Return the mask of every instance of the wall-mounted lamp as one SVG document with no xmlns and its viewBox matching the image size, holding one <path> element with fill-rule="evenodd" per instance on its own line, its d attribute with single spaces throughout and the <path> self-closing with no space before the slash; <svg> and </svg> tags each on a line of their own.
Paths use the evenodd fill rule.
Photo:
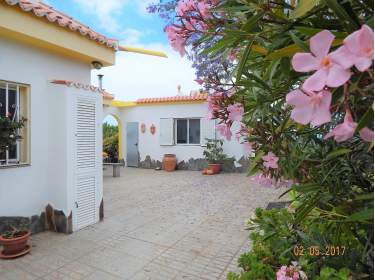
<svg viewBox="0 0 375 280">
<path fill-rule="evenodd" d="M 94 68 L 96 69 L 99 70 L 103 67 L 103 64 L 100 62 L 98 61 L 94 61 L 91 63 L 93 67 Z"/>
</svg>

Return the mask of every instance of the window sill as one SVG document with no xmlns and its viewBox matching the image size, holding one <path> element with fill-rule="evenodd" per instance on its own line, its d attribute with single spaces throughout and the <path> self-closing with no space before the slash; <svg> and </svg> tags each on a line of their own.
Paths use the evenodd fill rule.
<svg viewBox="0 0 375 280">
<path fill-rule="evenodd" d="M 176 146 L 201 146 L 200 142 L 199 144 L 176 144 Z"/>
<path fill-rule="evenodd" d="M 6 169 L 15 168 L 28 167 L 32 165 L 28 163 L 23 163 L 25 164 L 14 164 L 4 165 L 0 165 L 0 169 Z"/>
</svg>

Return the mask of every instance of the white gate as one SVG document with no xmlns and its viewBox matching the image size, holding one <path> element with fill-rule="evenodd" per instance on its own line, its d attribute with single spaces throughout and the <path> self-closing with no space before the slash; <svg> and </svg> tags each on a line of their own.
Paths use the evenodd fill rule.
<svg viewBox="0 0 375 280">
<path fill-rule="evenodd" d="M 98 220 L 98 199 L 97 195 L 98 181 L 98 162 L 97 157 L 100 152 L 98 143 L 100 134 L 98 130 L 98 103 L 96 97 L 82 96 L 78 95 L 75 103 L 75 161 L 75 206 L 73 212 L 73 229 L 77 230 L 97 222 Z"/>
</svg>

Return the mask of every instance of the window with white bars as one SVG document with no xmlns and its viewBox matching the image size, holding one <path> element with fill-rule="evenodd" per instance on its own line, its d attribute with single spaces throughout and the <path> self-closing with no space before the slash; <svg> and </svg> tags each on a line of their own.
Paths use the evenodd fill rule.
<svg viewBox="0 0 375 280">
<path fill-rule="evenodd" d="M 2 81 L 0 79 L 0 118 L 8 118 L 12 121 L 18 121 L 22 117 L 27 118 L 28 110 L 28 87 L 24 85 L 20 84 Z M 15 165 L 20 164 L 24 164 L 29 162 L 28 148 L 28 142 L 27 131 L 28 133 L 27 121 L 24 127 L 17 132 L 22 136 L 22 140 L 17 142 L 6 149 L 0 149 L 0 166 Z"/>
<path fill-rule="evenodd" d="M 189 119 L 176 119 L 175 122 L 176 123 L 175 128 L 175 134 L 176 144 L 182 144 L 199 145 L 201 140 L 200 133 L 201 135 L 201 119 L 197 118 L 193 118 Z"/>
</svg>

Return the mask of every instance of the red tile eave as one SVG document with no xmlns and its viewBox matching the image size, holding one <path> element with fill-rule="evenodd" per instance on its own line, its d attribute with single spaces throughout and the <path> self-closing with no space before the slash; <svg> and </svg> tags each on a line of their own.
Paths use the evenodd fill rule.
<svg viewBox="0 0 375 280">
<path fill-rule="evenodd" d="M 91 85 L 84 84 L 82 83 L 65 80 L 58 80 L 56 79 L 49 82 L 60 85 L 64 85 L 70 87 L 74 87 L 80 89 L 86 90 L 99 93 L 104 97 L 102 98 L 109 100 L 113 100 L 115 96 L 109 93 L 104 90 L 102 90 L 95 86 Z"/>
<path fill-rule="evenodd" d="M 142 98 L 137 100 L 136 103 L 139 104 L 144 104 L 171 103 L 180 103 L 193 102 L 191 103 L 198 102 L 205 102 L 207 99 L 207 94 L 196 94 L 198 95 L 190 96 L 176 96 L 170 97 L 150 98 Z"/>
<path fill-rule="evenodd" d="M 47 19 L 50 23 L 54 23 L 62 27 L 67 28 L 84 36 L 91 40 L 95 41 L 109 48 L 116 50 L 118 50 L 118 40 L 108 38 L 101 34 L 96 32 L 80 22 L 65 14 L 56 10 L 52 7 L 40 2 L 33 3 L 27 0 L 0 0 L 11 6 L 15 6 L 20 8 L 25 12 L 31 13 L 37 17 Z"/>
</svg>

